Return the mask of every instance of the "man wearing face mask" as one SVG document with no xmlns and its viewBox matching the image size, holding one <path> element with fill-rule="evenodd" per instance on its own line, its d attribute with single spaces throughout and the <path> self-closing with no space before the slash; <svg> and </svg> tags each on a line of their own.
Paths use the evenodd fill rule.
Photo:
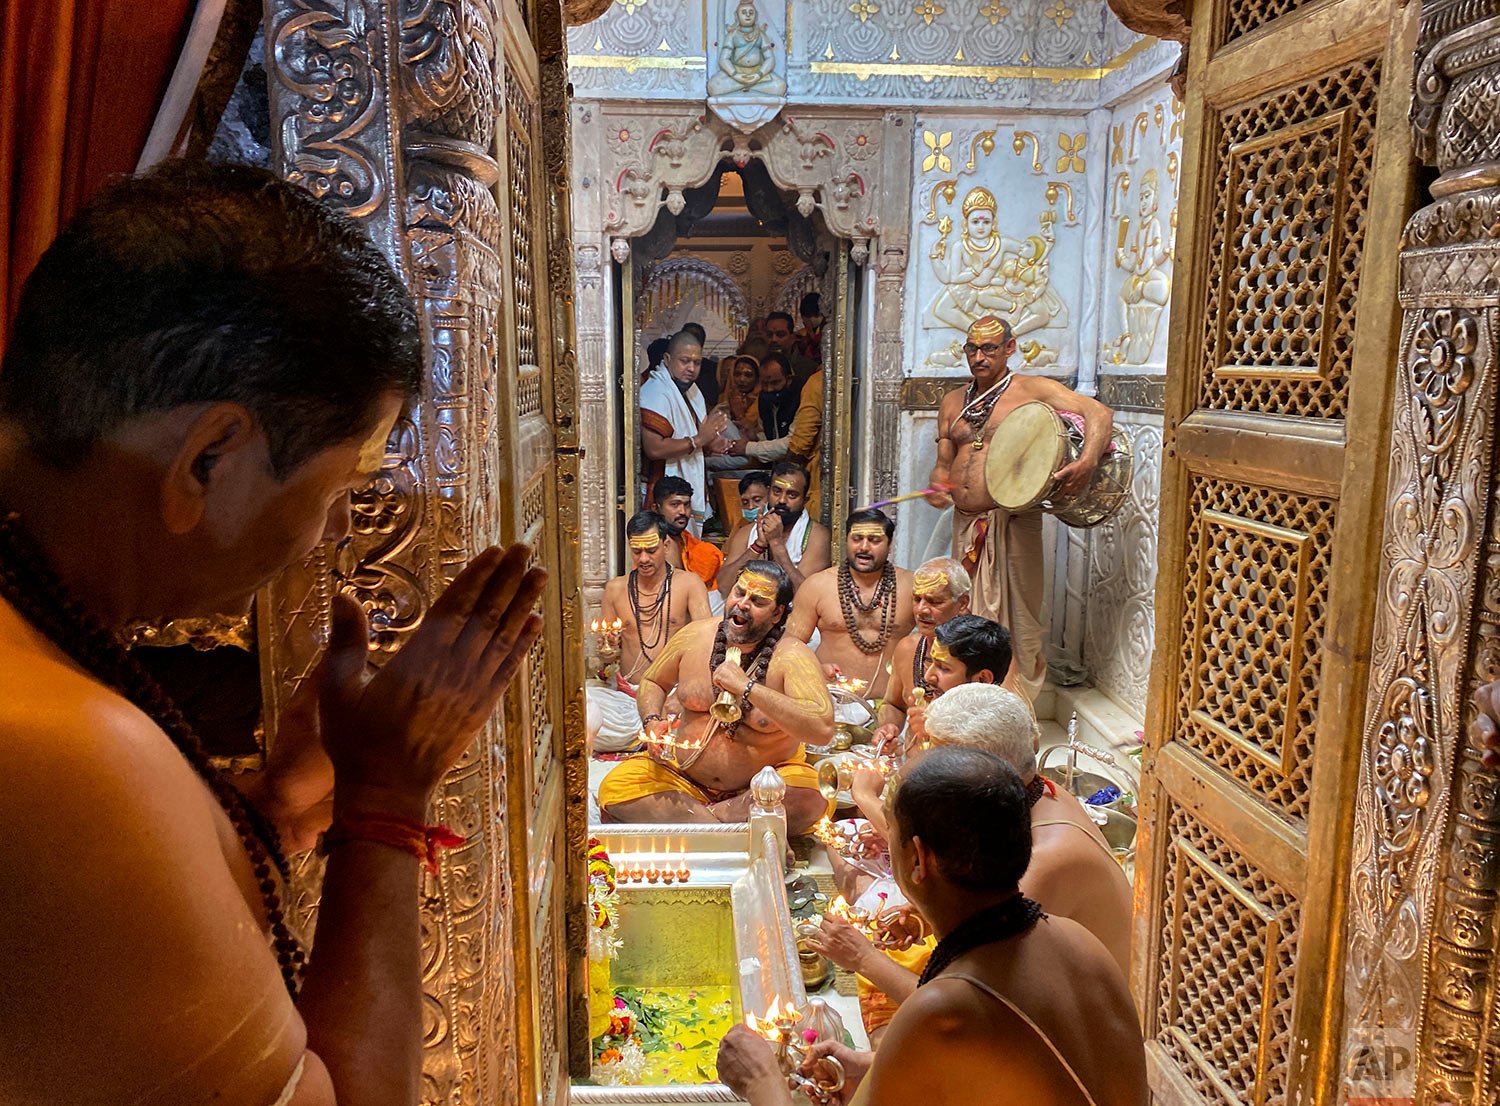
<svg viewBox="0 0 1500 1106">
<path fill-rule="evenodd" d="M 805 507 L 809 480 L 808 472 L 795 462 L 786 461 L 776 464 L 770 475 L 770 501 L 768 507 L 744 515 L 751 525 L 742 527 L 731 536 L 724 548 L 725 563 L 718 576 L 719 590 L 726 593 L 746 563 L 754 559 L 770 559 L 785 571 L 795 587 L 800 587 L 805 578 L 829 566 L 831 538 L 827 527 L 812 520 Z"/>
</svg>

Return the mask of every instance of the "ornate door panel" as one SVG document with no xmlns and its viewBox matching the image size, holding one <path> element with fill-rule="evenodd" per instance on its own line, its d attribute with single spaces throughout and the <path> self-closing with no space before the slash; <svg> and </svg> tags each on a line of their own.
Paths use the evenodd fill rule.
<svg viewBox="0 0 1500 1106">
<path fill-rule="evenodd" d="M 1132 975 L 1145 1026 L 1156 1097 L 1174 1103 L 1331 1102 L 1335 1093 L 1352 784 L 1356 767 L 1378 547 L 1396 316 L 1394 263 L 1411 189 L 1405 122 L 1411 75 L 1400 7 L 1386 0 L 1202 0 L 1195 6 L 1189 71 L 1182 218 L 1166 413 L 1156 653 L 1148 711 L 1148 747 Z"/>
<path fill-rule="evenodd" d="M 524 12 L 511 0 L 270 0 L 267 6 L 267 58 L 277 159 L 284 174 L 361 220 L 403 275 L 418 302 L 428 369 L 420 398 L 392 436 L 381 476 L 356 498 L 354 540 L 279 580 L 261 597 L 261 632 L 268 715 L 308 666 L 334 585 L 355 593 L 371 614 L 374 658 L 390 654 L 421 621 L 430 598 L 479 550 L 495 542 L 528 541 L 552 576 L 541 608 L 547 628 L 493 724 L 451 773 L 435 799 L 435 815 L 468 837 L 424 883 L 424 1103 L 559 1102 L 565 1095 L 563 1041 L 569 836 L 581 832 L 581 815 L 564 809 L 564 732 L 582 749 L 581 676 L 570 637 L 579 637 L 574 371 L 569 304 L 548 289 L 572 290 L 564 191 L 567 149 L 561 13 L 555 0 L 529 0 Z"/>
</svg>

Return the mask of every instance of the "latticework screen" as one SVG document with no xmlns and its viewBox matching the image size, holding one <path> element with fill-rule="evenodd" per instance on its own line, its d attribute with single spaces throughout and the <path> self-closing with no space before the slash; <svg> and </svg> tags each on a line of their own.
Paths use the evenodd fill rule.
<svg viewBox="0 0 1500 1106">
<path fill-rule="evenodd" d="M 1199 478 L 1193 484 L 1185 575 L 1187 601 L 1176 741 L 1223 768 L 1240 784 L 1292 820 L 1304 819 L 1308 804 L 1335 506 L 1327 500 L 1217 479 Z"/>
<path fill-rule="evenodd" d="M 1333 419 L 1345 417 L 1356 305 L 1370 185 L 1379 64 L 1371 59 L 1231 110 L 1217 120 L 1215 220 L 1209 249 L 1214 268 L 1208 285 L 1201 405 L 1206 408 Z"/>
<path fill-rule="evenodd" d="M 1157 1038 L 1206 1102 L 1259 1104 L 1285 1102 L 1299 915 L 1298 902 L 1234 847 L 1182 808 L 1173 808 L 1168 823 L 1171 842 L 1163 887 L 1167 909 L 1163 922 Z"/>
</svg>

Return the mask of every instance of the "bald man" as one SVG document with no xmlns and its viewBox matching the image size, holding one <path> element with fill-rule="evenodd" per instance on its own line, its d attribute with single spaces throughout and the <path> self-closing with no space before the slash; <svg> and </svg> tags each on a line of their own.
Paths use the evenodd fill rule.
<svg viewBox="0 0 1500 1106">
<path fill-rule="evenodd" d="M 1086 489 L 1111 439 L 1112 411 L 1098 401 L 1075 392 L 1050 378 L 1014 374 L 1008 365 L 1018 346 L 1009 323 L 989 314 L 972 323 L 963 348 L 973 379 L 969 385 L 947 392 L 939 408 L 938 457 L 931 474 L 929 486 L 950 488 L 927 495 L 934 508 L 954 507 L 953 556 L 962 562 L 973 580 L 969 609 L 1006 626 L 1013 638 L 1016 682 L 1029 700 L 1034 701 L 1045 676 L 1042 615 L 1043 583 L 1042 513 L 1039 508 L 1013 514 L 996 505 L 985 480 L 989 442 L 1003 418 L 1022 404 L 1040 400 L 1059 412 L 1077 413 L 1084 421 L 1084 445 L 1079 458 L 1054 472 L 1062 495 L 1073 496 Z"/>
</svg>

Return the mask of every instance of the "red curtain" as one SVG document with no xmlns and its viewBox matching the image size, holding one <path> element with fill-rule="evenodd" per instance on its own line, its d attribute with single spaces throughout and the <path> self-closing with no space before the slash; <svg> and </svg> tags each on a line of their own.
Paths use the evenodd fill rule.
<svg viewBox="0 0 1500 1106">
<path fill-rule="evenodd" d="M 0 239 L 6 259 L 0 277 L 0 348 L 26 276 L 57 232 L 109 176 L 134 171 L 190 25 L 196 0 L 0 0 L 0 167 Z"/>
</svg>

